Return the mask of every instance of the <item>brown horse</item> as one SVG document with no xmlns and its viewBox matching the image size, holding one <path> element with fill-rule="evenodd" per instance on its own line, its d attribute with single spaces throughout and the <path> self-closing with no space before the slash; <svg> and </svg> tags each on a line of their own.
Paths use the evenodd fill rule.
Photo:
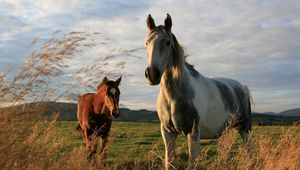
<svg viewBox="0 0 300 170">
<path fill-rule="evenodd" d="M 112 117 L 119 117 L 119 99 L 120 93 L 119 86 L 121 81 L 121 77 L 114 81 L 109 80 L 105 77 L 102 82 L 98 85 L 96 93 L 87 93 L 79 96 L 78 103 L 77 117 L 78 121 L 78 128 L 81 128 L 85 139 L 87 149 L 89 153 L 87 158 L 90 159 L 97 151 L 97 145 L 99 135 L 101 138 L 101 143 L 100 155 L 104 151 L 106 143 L 108 140 L 108 136 L 111 126 L 112 121 Z"/>
</svg>

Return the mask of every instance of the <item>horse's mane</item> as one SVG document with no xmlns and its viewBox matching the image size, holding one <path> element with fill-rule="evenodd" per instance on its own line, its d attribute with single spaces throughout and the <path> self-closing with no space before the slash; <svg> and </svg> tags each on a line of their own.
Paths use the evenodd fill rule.
<svg viewBox="0 0 300 170">
<path fill-rule="evenodd" d="M 98 84 L 97 89 L 98 91 L 103 85 L 107 84 L 109 86 L 115 86 L 114 81 L 108 80 L 110 81 L 102 81 L 102 82 Z"/>
<path fill-rule="evenodd" d="M 98 84 L 97 89 L 98 91 L 101 87 L 102 86 L 107 82 L 105 82 L 102 81 Z"/>
<path fill-rule="evenodd" d="M 186 59 L 188 55 L 187 56 L 186 51 L 184 47 L 180 45 L 178 41 L 177 40 L 176 36 L 172 33 L 173 43 L 174 41 L 173 52 L 173 60 L 174 64 L 173 68 L 174 78 L 177 78 L 179 81 L 182 77 L 182 72 L 184 67 L 186 63 L 185 59 Z"/>
</svg>

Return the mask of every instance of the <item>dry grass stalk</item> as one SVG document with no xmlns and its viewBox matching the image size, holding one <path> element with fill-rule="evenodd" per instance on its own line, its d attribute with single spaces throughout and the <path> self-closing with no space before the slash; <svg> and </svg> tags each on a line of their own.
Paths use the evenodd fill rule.
<svg viewBox="0 0 300 170">
<path fill-rule="evenodd" d="M 257 169 L 284 169 L 295 170 L 300 168 L 300 144 L 299 127 L 295 126 L 289 127 L 283 127 L 282 131 L 280 136 L 276 137 L 276 135 L 271 135 L 268 133 L 263 134 L 256 138 L 252 139 L 253 150 L 250 152 L 246 149 L 245 145 L 239 145 L 237 151 L 233 153 L 233 147 L 236 141 L 238 134 L 233 131 L 229 131 L 223 134 L 220 139 L 219 142 L 218 154 L 217 161 L 211 164 L 206 166 L 207 169 L 244 169 L 248 170 Z"/>
<path fill-rule="evenodd" d="M 48 82 L 53 78 L 63 74 L 63 69 L 69 66 L 64 62 L 73 58 L 75 54 L 80 53 L 85 48 L 95 46 L 88 39 L 90 35 L 84 32 L 73 32 L 60 36 L 56 36 L 46 42 L 38 49 L 32 52 L 21 66 L 19 70 L 15 75 L 11 75 L 11 70 L 4 70 L 0 76 L 0 125 L 2 127 L 0 134 L 1 147 L 0 148 L 0 167 L 7 169 L 46 169 L 53 156 L 60 146 L 47 146 L 47 142 L 55 135 L 53 129 L 56 117 L 51 118 L 49 122 L 43 116 L 45 109 L 45 103 L 41 101 L 50 100 L 55 89 L 50 88 Z M 16 105 L 24 102 L 35 102 L 31 104 Z M 47 128 L 41 130 L 40 125 L 42 124 Z M 34 44 L 38 41 L 35 39 L 33 43 Z"/>
</svg>

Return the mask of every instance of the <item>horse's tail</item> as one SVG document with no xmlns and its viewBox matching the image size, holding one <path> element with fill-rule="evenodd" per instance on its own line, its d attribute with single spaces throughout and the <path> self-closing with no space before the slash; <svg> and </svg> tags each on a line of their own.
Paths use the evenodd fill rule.
<svg viewBox="0 0 300 170">
<path fill-rule="evenodd" d="M 244 141 L 249 137 L 247 137 L 243 136 L 246 134 L 249 134 L 252 128 L 252 111 L 251 106 L 252 104 L 254 108 L 254 101 L 250 92 L 250 91 L 246 85 L 244 85 L 245 93 L 247 97 L 246 98 L 247 107 L 245 109 L 245 114 L 244 121 L 245 123 L 242 129 L 242 131 L 240 131 L 241 134 Z"/>
<path fill-rule="evenodd" d="M 248 106 L 246 107 L 245 108 L 245 114 L 242 120 L 242 126 L 238 129 L 241 136 L 243 140 L 247 147 L 247 150 L 251 152 L 252 148 L 251 142 L 251 138 L 252 122 L 252 111 L 251 106 L 252 104 L 254 108 L 254 101 L 249 89 L 246 85 L 242 85 L 244 86 L 244 92 L 246 96 L 246 102 Z"/>
<path fill-rule="evenodd" d="M 255 105 L 254 100 L 250 92 L 249 88 L 245 85 L 244 86 L 245 92 L 247 97 L 248 109 L 248 114 L 252 114 L 251 104 L 252 106 L 253 104 L 253 111 L 255 107 Z"/>
</svg>

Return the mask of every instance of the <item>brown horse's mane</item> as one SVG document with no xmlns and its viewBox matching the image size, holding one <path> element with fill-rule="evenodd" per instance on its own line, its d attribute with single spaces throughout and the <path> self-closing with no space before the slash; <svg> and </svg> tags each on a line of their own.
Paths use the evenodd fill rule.
<svg viewBox="0 0 300 170">
<path fill-rule="evenodd" d="M 97 89 L 97 91 L 104 85 L 107 83 L 103 81 L 102 82 L 98 84 Z"/>
</svg>

